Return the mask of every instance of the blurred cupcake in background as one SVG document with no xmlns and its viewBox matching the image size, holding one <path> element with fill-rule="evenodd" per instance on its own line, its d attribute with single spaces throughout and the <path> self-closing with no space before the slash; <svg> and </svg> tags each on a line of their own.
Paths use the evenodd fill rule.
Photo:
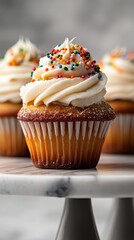
<svg viewBox="0 0 134 240">
<path fill-rule="evenodd" d="M 0 60 L 0 156 L 25 156 L 28 152 L 24 137 L 19 123 L 16 117 L 18 112 L 22 105 L 20 95 L 19 96 L 20 87 L 30 81 L 30 74 L 33 68 L 38 65 L 38 55 L 40 52 L 35 45 L 34 45 L 28 40 L 21 39 L 7 51 L 3 59 Z"/>
<path fill-rule="evenodd" d="M 107 75 L 108 81 L 106 87 L 107 92 L 105 98 L 115 111 L 116 113 L 116 118 L 111 124 L 106 138 L 103 147 L 103 152 L 107 153 L 128 154 L 134 154 L 134 52 L 129 52 L 123 48 L 119 48 L 108 54 L 106 54 L 100 63 L 101 70 Z"/>
<path fill-rule="evenodd" d="M 73 42 L 66 38 L 63 44 L 59 44 L 44 57 L 40 59 L 39 65 L 33 73 L 32 82 L 22 87 L 20 93 L 23 100 L 23 106 L 18 115 L 18 119 L 20 120 L 25 136 L 28 147 L 30 151 L 31 157 L 36 167 L 43 168 L 62 168 L 66 169 L 89 168 L 95 168 L 98 162 L 107 129 L 110 123 L 115 117 L 115 115 L 111 107 L 107 104 L 103 98 L 106 92 L 105 87 L 108 78 L 101 72 L 99 67 L 94 60 L 93 60 L 89 51 L 78 44 L 73 44 Z"/>
</svg>

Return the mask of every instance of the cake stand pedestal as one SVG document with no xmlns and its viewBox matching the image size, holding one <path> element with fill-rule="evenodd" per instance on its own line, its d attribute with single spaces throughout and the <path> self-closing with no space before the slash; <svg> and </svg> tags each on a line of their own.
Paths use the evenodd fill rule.
<svg viewBox="0 0 134 240">
<path fill-rule="evenodd" d="M 104 240 L 130 240 L 134 239 L 134 232 L 133 228 L 134 224 L 132 199 L 134 195 L 134 161 L 133 156 L 122 156 L 102 155 L 97 169 L 87 170 L 48 170 L 38 169 L 33 166 L 30 159 L 0 158 L 0 194 L 22 195 L 58 197 L 66 198 L 65 205 L 62 218 L 59 229 L 57 233 L 56 240 L 99 240 L 99 238 L 96 227 L 91 202 L 91 198 L 115 198 L 115 202 L 111 216 L 107 224 L 107 228 L 105 232 Z"/>
<path fill-rule="evenodd" d="M 110 217 L 106 232 L 105 233 L 104 240 L 123 240 L 127 239 L 132 240 L 134 239 L 134 214 L 133 203 L 133 199 L 131 198 L 124 198 L 120 199 L 116 199 L 114 203 L 113 209 L 112 209 L 113 211 Z"/>
<path fill-rule="evenodd" d="M 96 226 L 94 219 L 91 202 L 91 200 L 87 199 L 67 199 L 66 198 L 65 203 L 63 214 L 58 232 L 56 238 L 56 240 L 83 240 L 90 240 L 88 239 L 95 240 L 99 240 L 99 238 Z"/>
</svg>

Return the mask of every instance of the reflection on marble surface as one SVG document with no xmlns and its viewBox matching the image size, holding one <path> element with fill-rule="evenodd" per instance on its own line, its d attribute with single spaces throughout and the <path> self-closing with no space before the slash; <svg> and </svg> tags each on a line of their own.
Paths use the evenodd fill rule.
<svg viewBox="0 0 134 240">
<path fill-rule="evenodd" d="M 78 198 L 101 197 L 132 197 L 134 194 L 134 167 L 133 156 L 111 155 L 103 155 L 102 153 L 97 169 L 69 170 L 39 169 L 35 168 L 32 163 L 31 159 L 4 158 L 0 157 L 0 194 L 17 195 L 25 195 L 38 196 Z"/>
<path fill-rule="evenodd" d="M 78 193 L 80 190 L 87 191 L 87 185 L 91 196 L 96 190 L 96 186 L 98 186 L 98 194 L 102 194 L 102 189 L 105 182 L 108 190 L 108 181 L 113 182 L 113 189 L 109 188 L 109 193 L 116 189 L 116 194 L 113 195 L 117 197 L 117 193 L 121 191 L 121 184 L 123 184 L 123 191 L 126 191 L 125 194 L 130 193 L 134 190 L 133 186 L 133 174 L 134 168 L 133 161 L 133 157 L 111 156 L 106 156 L 102 155 L 98 169 L 98 173 L 96 170 L 66 171 L 43 170 L 37 169 L 33 166 L 31 160 L 26 160 L 10 158 L 0 158 L 0 189 L 1 193 L 6 193 L 7 195 L 0 196 L 0 240 L 54 240 L 60 221 L 65 197 L 69 195 L 72 188 L 74 194 Z M 100 238 L 105 235 L 104 231 L 112 205 L 113 199 L 109 199 L 93 199 L 93 208 L 96 222 L 100 236 Z M 48 196 L 54 196 L 53 198 L 22 196 L 12 196 L 8 194 L 15 193 L 24 193 L 29 196 L 30 189 L 33 189 L 33 193 L 39 195 L 43 193 Z M 130 180 L 131 182 L 128 190 L 126 183 Z M 116 170 L 113 166 L 116 157 Z M 103 180 L 101 184 L 98 182 L 101 178 Z M 45 192 L 44 188 L 45 186 L 48 192 Z M 86 179 L 89 185 L 85 184 Z M 121 180 L 123 176 L 124 182 Z M 73 182 L 73 188 L 71 187 Z M 97 173 L 97 178 L 95 179 Z"/>
<path fill-rule="evenodd" d="M 64 199 L 51 198 L 37 197 L 0 196 L 0 240 L 55 240 L 55 237 L 60 220 L 64 203 Z M 111 209 L 113 200 L 111 199 L 93 199 L 93 205 L 96 222 L 100 236 L 100 238 L 103 234 L 110 210 Z"/>
</svg>

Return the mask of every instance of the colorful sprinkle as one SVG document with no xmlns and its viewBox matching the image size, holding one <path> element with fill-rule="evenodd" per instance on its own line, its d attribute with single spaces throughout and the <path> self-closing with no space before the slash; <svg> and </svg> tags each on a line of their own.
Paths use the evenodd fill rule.
<svg viewBox="0 0 134 240">
<path fill-rule="evenodd" d="M 59 78 L 63 78 L 62 77 L 61 73 L 60 75 L 58 75 Z"/>
<path fill-rule="evenodd" d="M 73 45 L 69 48 L 72 50 L 76 49 L 75 48 Z"/>
<path fill-rule="evenodd" d="M 59 68 L 63 68 L 62 67 L 61 63 L 60 65 L 58 65 Z"/>
<path fill-rule="evenodd" d="M 99 73 L 100 72 L 100 68 L 97 64 L 95 67 L 95 71 Z"/>
<path fill-rule="evenodd" d="M 61 60 L 61 64 L 65 65 L 66 63 L 66 61 L 65 60 Z"/>
<path fill-rule="evenodd" d="M 74 50 L 74 54 L 78 54 L 79 52 L 76 50 Z"/>
<path fill-rule="evenodd" d="M 100 72 L 98 75 L 98 79 L 101 79 L 102 76 Z"/>
<path fill-rule="evenodd" d="M 85 75 L 80 76 L 83 78 L 85 78 Z"/>
<path fill-rule="evenodd" d="M 74 78 L 74 75 L 71 75 L 71 78 Z"/>
<path fill-rule="evenodd" d="M 81 46 L 77 44 L 78 45 L 75 45 L 71 44 L 70 47 L 70 59 L 69 57 L 66 61 L 64 58 L 64 52 L 65 54 L 67 50 L 68 49 L 64 47 L 52 49 L 50 53 L 49 51 L 47 54 L 47 57 L 51 59 L 50 60 L 51 68 L 63 69 L 66 71 L 72 71 L 76 69 L 81 63 L 81 61 L 84 65 L 87 73 L 82 75 L 81 77 L 84 79 L 85 78 L 88 76 L 90 77 L 97 73 L 98 73 L 98 78 L 101 78 L 100 69 L 100 68 L 97 64 L 96 66 L 96 61 L 91 59 L 91 57 L 90 53 Z M 77 57 L 79 56 L 77 56 L 75 55 L 79 54 L 80 61 Z M 73 74 L 69 77 L 74 78 L 74 76 Z M 59 78 L 63 76 L 59 75 L 56 77 Z M 45 71 L 49 71 L 48 67 L 47 69 L 46 67 Z M 60 44 L 56 45 L 59 47 L 62 45 Z"/>
<path fill-rule="evenodd" d="M 66 71 L 68 71 L 68 67 L 65 66 L 64 69 Z"/>
<path fill-rule="evenodd" d="M 112 66 L 114 64 L 112 62 L 108 62 L 108 65 Z"/>
<path fill-rule="evenodd" d="M 89 59 L 90 58 L 90 54 L 88 54 L 87 56 L 86 54 L 86 59 Z"/>
<path fill-rule="evenodd" d="M 19 51 L 22 52 L 25 50 L 23 48 L 19 48 Z"/>
<path fill-rule="evenodd" d="M 70 61 L 68 60 L 65 62 L 68 64 L 70 64 Z"/>
<path fill-rule="evenodd" d="M 33 72 L 31 72 L 30 76 L 32 77 L 33 76 Z"/>
<path fill-rule="evenodd" d="M 74 70 L 74 67 L 72 65 L 70 69 L 73 70 Z"/>
</svg>

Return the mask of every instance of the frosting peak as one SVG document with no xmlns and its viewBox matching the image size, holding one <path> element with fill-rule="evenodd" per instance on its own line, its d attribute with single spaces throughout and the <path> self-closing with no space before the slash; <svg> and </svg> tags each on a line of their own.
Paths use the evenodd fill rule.
<svg viewBox="0 0 134 240">
<path fill-rule="evenodd" d="M 46 80 L 48 80 L 54 78 L 59 78 L 66 77 L 68 78 L 81 77 L 83 78 L 90 77 L 90 75 L 94 75 L 95 73 L 99 72 L 99 66 L 95 65 L 96 61 L 92 60 L 92 58 L 90 54 L 86 49 L 81 46 L 77 44 L 74 45 L 67 37 L 63 43 L 64 44 L 59 44 L 53 49 L 49 52 L 48 52 L 46 56 L 40 59 L 39 66 L 33 73 L 33 79 Z"/>
<path fill-rule="evenodd" d="M 15 66 L 22 65 L 24 61 L 25 62 L 35 62 L 37 65 L 38 61 L 37 57 L 40 52 L 38 48 L 33 44 L 29 41 L 29 39 L 24 40 L 20 38 L 16 44 L 14 45 L 9 49 L 7 51 L 4 57 L 2 64 L 4 65 Z"/>
<path fill-rule="evenodd" d="M 26 104 L 32 101 L 36 107 L 41 104 L 47 105 L 51 103 L 55 104 L 56 103 L 66 105 L 71 105 L 75 106 L 82 107 L 88 106 L 101 100 L 105 94 L 105 86 L 107 79 L 105 75 L 101 73 L 98 65 L 96 65 L 96 61 L 92 60 L 91 54 L 84 48 L 78 44 L 73 44 L 67 37 L 63 43 L 64 44 L 58 44 L 55 48 L 48 52 L 46 56 L 40 59 L 39 66 L 34 70 L 32 78 L 32 82 L 21 88 L 20 94 L 23 100 L 23 103 Z"/>
<path fill-rule="evenodd" d="M 109 100 L 114 100 L 119 99 L 130 100 L 134 101 L 134 52 L 129 52 L 124 48 L 118 48 L 116 49 L 110 53 L 105 55 L 103 59 L 101 60 L 100 65 L 101 69 L 105 72 L 108 77 L 108 82 L 106 86 L 107 90 L 106 99 Z"/>
<path fill-rule="evenodd" d="M 28 40 L 26 40 L 20 39 L 17 43 L 8 50 L 7 51 L 3 59 L 0 60 L 0 102 L 8 102 L 6 101 L 15 102 L 21 102 L 21 99 L 19 93 L 20 87 L 27 83 L 31 80 L 30 75 L 30 73 L 35 66 L 37 66 L 38 62 L 38 57 L 37 57 L 40 52 L 37 47 Z"/>
</svg>

